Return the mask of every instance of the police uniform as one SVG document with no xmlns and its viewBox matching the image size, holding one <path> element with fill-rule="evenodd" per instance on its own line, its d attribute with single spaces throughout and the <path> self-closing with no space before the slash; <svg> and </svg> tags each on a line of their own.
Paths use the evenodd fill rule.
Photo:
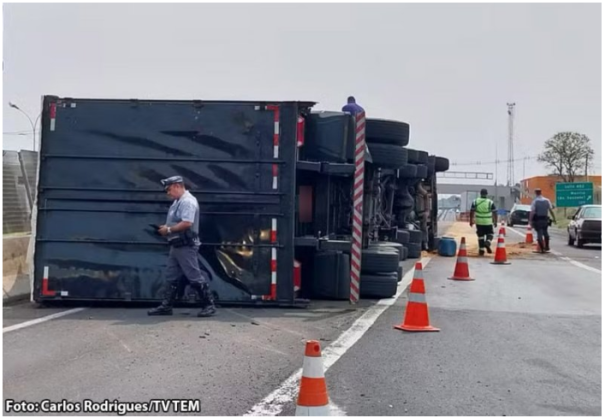
<svg viewBox="0 0 605 418">
<path fill-rule="evenodd" d="M 537 240 L 541 251 L 549 251 L 549 242 L 550 238 L 548 232 L 549 219 L 548 216 L 549 210 L 552 210 L 552 205 L 549 199 L 539 194 L 533 201 L 531 205 L 531 213 L 533 211 L 532 226 L 537 232 Z"/>
<path fill-rule="evenodd" d="M 199 238 L 199 205 L 196 198 L 189 191 L 185 191 L 181 197 L 173 202 L 167 214 L 166 223 L 169 232 L 167 238 L 170 248 L 167 267 L 165 272 L 166 282 L 166 291 L 162 305 L 150 311 L 149 315 L 170 315 L 172 311 L 172 306 L 177 295 L 180 281 L 185 278 L 198 295 L 202 305 L 202 310 L 197 316 L 209 316 L 215 313 L 215 308 L 208 285 L 208 281 L 200 268 L 198 258 L 198 251 L 201 244 Z M 169 229 L 183 221 L 192 223 L 188 231 L 173 232 Z M 162 180 L 162 185 L 166 188 L 173 184 L 184 182 L 181 176 L 175 176 Z"/>
<path fill-rule="evenodd" d="M 496 210 L 494 202 L 490 199 L 486 197 L 479 197 L 472 203 L 471 212 L 475 212 L 475 222 L 479 245 L 479 252 L 482 256 L 486 248 L 489 254 L 491 252 L 491 242 L 494 236 L 493 221 L 493 214 Z"/>
</svg>

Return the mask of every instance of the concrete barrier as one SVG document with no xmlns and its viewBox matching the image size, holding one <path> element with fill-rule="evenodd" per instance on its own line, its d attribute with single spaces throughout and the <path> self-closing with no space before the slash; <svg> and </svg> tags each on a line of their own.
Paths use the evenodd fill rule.
<svg viewBox="0 0 605 418">
<path fill-rule="evenodd" d="M 14 236 L 3 237 L 3 301 L 7 301 L 24 298 L 28 298 L 30 294 L 30 290 L 29 269 L 27 265 L 27 254 L 30 238 L 29 234 L 28 235 Z"/>
</svg>

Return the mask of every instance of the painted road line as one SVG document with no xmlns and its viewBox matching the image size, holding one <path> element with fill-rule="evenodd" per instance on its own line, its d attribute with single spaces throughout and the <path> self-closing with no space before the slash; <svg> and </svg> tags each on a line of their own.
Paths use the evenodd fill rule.
<svg viewBox="0 0 605 418">
<path fill-rule="evenodd" d="M 581 268 L 594 273 L 601 275 L 601 270 L 594 268 L 577 261 L 565 256 L 564 255 L 560 253 L 555 251 L 551 251 L 551 253 L 555 254 L 557 256 L 562 260 L 566 261 L 577 267 Z"/>
<path fill-rule="evenodd" d="M 415 267 L 413 267 L 406 274 L 400 283 L 396 295 L 392 298 L 379 300 L 379 302 L 372 306 L 332 343 L 323 352 L 324 374 L 334 364 L 368 331 L 378 318 L 387 308 L 395 303 L 407 288 L 413 279 Z M 245 416 L 276 416 L 280 414 L 286 406 L 291 405 L 298 394 L 299 384 L 302 373 L 302 368 L 300 368 L 280 385 L 280 386 L 252 408 Z M 424 267 L 429 263 L 430 258 L 423 258 L 422 263 Z"/>
<path fill-rule="evenodd" d="M 561 253 L 553 250 L 549 251 L 554 255 L 558 257 L 562 260 L 566 261 L 575 266 L 597 274 L 601 275 L 602 271 L 598 269 L 594 268 L 565 256 Z M 518 231 L 510 227 L 506 228 L 516 233 L 521 236 L 525 237 L 525 235 Z"/>
<path fill-rule="evenodd" d="M 32 320 L 24 322 L 3 328 L 3 334 L 25 328 L 45 322 L 85 310 L 86 308 L 76 308 L 70 310 L 57 313 L 39 318 Z"/>
</svg>

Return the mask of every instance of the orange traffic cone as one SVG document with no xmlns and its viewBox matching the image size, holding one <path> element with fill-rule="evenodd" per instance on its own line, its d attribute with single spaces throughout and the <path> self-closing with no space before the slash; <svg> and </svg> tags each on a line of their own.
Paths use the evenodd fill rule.
<svg viewBox="0 0 605 418">
<path fill-rule="evenodd" d="M 415 268 L 414 277 L 410 288 L 408 302 L 406 308 L 404 319 L 402 324 L 394 327 L 396 329 L 412 332 L 439 331 L 439 329 L 430 325 L 428 306 L 425 297 L 425 289 L 422 270 L 422 263 L 417 262 Z"/>
<path fill-rule="evenodd" d="M 465 237 L 462 237 L 461 240 L 460 248 L 455 268 L 454 275 L 448 279 L 452 280 L 469 281 L 476 280 L 470 277 L 466 248 L 466 244 Z"/>
<path fill-rule="evenodd" d="M 295 416 L 330 416 L 328 392 L 324 374 L 320 343 L 314 339 L 306 343 L 302 374 Z"/>
<path fill-rule="evenodd" d="M 504 265 L 512 264 L 511 263 L 507 261 L 507 255 L 505 245 L 504 237 L 502 233 L 500 233 L 498 239 L 497 247 L 496 250 L 494 260 L 491 264 Z"/>
<path fill-rule="evenodd" d="M 506 226 L 504 221 L 501 222 L 501 226 L 500 230 L 504 237 L 506 237 Z"/>
<path fill-rule="evenodd" d="M 528 244 L 532 244 L 533 242 L 533 234 L 532 230 L 531 225 L 528 225 L 526 234 L 526 238 L 525 243 Z"/>
</svg>

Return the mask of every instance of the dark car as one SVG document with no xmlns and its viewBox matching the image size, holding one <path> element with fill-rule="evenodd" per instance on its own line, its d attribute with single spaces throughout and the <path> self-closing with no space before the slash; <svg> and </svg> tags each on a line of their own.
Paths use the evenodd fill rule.
<svg viewBox="0 0 605 418">
<path fill-rule="evenodd" d="M 507 218 L 507 225 L 511 227 L 515 225 L 527 225 L 529 222 L 529 215 L 531 210 L 531 206 L 529 205 L 518 204 L 514 204 Z"/>
<path fill-rule="evenodd" d="M 574 245 L 579 248 L 588 243 L 601 243 L 601 237 L 602 233 L 601 226 L 601 205 L 585 205 L 580 207 L 572 217 L 567 229 L 568 231 L 568 245 Z"/>
</svg>

